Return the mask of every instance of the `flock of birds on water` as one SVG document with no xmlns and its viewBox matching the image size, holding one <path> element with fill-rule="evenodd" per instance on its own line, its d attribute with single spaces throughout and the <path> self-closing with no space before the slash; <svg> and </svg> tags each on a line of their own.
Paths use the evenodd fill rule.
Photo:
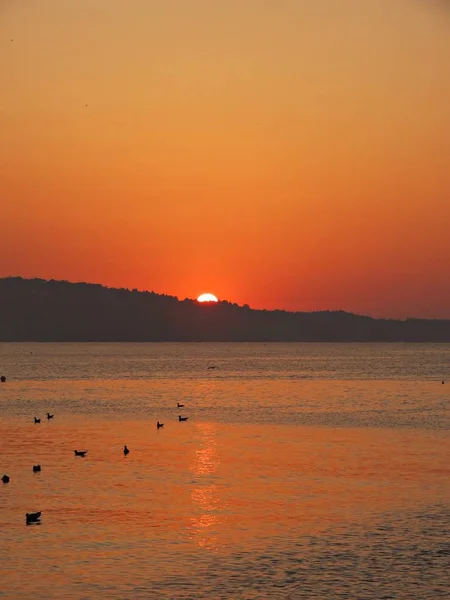
<svg viewBox="0 0 450 600">
<path fill-rule="evenodd" d="M 26 513 L 26 524 L 40 523 L 41 512 L 36 512 L 34 513 Z M 75 457 L 85 457 L 88 451 L 86 450 L 74 450 Z M 1 479 L 4 484 L 10 483 L 10 477 L 5 473 Z M 130 453 L 128 446 L 124 444 L 123 453 L 125 457 Z M 41 465 L 33 465 L 33 472 L 41 472 Z M 184 422 L 188 420 L 188 417 L 183 417 L 179 414 L 178 419 L 179 422 Z M 164 427 L 164 423 L 162 423 L 158 420 L 156 424 L 157 429 Z M 41 419 L 34 416 L 34 424 L 41 424 Z M 54 418 L 54 414 L 47 413 L 47 420 L 49 421 Z M 185 404 L 177 403 L 177 408 L 184 408 Z M 0 380 L 3 384 L 6 380 L 5 376 L 1 376 Z M 212 369 L 216 368 L 214 365 L 207 368 Z M 445 380 L 442 380 L 441 384 L 445 384 Z"/>
<path fill-rule="evenodd" d="M 42 512 L 38 512 L 30 513 L 26 513 L 26 525 L 35 524 L 40 524 L 40 519 Z M 88 451 L 86 450 L 74 450 L 75 457 L 85 457 Z M 10 476 L 5 473 L 1 479 L 3 484 L 6 484 L 10 482 Z M 41 471 L 41 464 L 33 465 L 32 469 L 34 473 Z M 125 444 L 123 450 L 124 457 L 126 457 L 130 452 L 129 448 Z M 179 422 L 184 422 L 188 420 L 188 417 L 184 417 L 179 414 L 178 419 Z M 40 424 L 42 419 L 34 416 L 34 424 Z M 164 423 L 162 423 L 158 420 L 156 424 L 157 429 L 164 427 Z M 54 414 L 47 413 L 47 422 L 54 418 Z M 184 408 L 184 404 L 177 403 L 177 408 Z M 5 382 L 4 376 L 1 376 L 1 381 Z"/>
</svg>

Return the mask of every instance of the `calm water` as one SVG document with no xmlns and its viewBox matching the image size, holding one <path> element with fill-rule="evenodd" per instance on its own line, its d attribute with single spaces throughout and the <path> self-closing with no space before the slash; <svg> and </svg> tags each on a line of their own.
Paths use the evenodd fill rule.
<svg viewBox="0 0 450 600">
<path fill-rule="evenodd" d="M 0 344 L 0 372 L 9 378 L 0 387 L 0 474 L 9 473 L 11 482 L 0 486 L 0 598 L 111 599 L 369 599 L 436 599 L 450 597 L 450 498 L 449 467 L 450 345 L 259 344 Z M 25 526 L 25 512 L 42 511 L 42 525 Z M 88 449 L 87 458 L 74 458 L 73 449 Z M 42 464 L 42 473 L 32 473 L 32 464 Z M 186 423 L 177 423 L 178 413 L 190 417 Z M 125 443 L 132 451 L 127 458 L 121 452 Z M 56 416 L 50 423 L 44 418 L 48 410 Z M 157 418 L 166 425 L 158 432 L 155 425 Z M 33 416 L 42 416 L 42 424 L 34 425 Z"/>
</svg>

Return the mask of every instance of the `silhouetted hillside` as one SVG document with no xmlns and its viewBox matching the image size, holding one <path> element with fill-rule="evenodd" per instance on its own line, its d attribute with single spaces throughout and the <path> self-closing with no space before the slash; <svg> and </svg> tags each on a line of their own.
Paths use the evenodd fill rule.
<svg viewBox="0 0 450 600">
<path fill-rule="evenodd" d="M 100 285 L 15 277 L 0 279 L 0 341 L 406 341 L 450 342 L 450 320 L 409 319 L 405 321 L 378 319 L 341 312 L 296 312 L 255 310 L 226 302 L 214 304 L 200 304 L 193 300 L 180 301 L 175 297 L 134 290 L 106 288 Z"/>
</svg>

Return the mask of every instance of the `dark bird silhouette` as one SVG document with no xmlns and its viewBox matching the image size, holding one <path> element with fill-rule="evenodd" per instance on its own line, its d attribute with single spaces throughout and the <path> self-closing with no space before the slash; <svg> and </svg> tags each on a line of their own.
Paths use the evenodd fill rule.
<svg viewBox="0 0 450 600">
<path fill-rule="evenodd" d="M 161 428 L 165 425 L 164 424 L 159 422 L 158 420 L 157 423 L 157 429 Z"/>
<path fill-rule="evenodd" d="M 178 418 L 179 422 L 183 422 L 188 420 L 188 417 L 186 417 L 178 416 Z"/>
<path fill-rule="evenodd" d="M 39 418 L 34 417 L 34 423 L 36 424 L 41 422 L 41 419 Z"/>
<path fill-rule="evenodd" d="M 186 405 L 178 403 L 177 402 L 177 407 L 180 408 L 184 407 Z"/>
<path fill-rule="evenodd" d="M 216 366 L 208 366 L 208 369 L 215 369 L 218 367 Z"/>
<path fill-rule="evenodd" d="M 38 512 L 34 513 L 26 513 L 26 523 L 27 525 L 33 523 L 38 523 L 41 515 L 41 512 Z"/>
<path fill-rule="evenodd" d="M 5 376 L 1 376 L 0 379 L 0 380 L 2 383 L 6 382 L 6 378 Z"/>
<path fill-rule="evenodd" d="M 38 463 L 38 465 L 34 465 L 33 468 L 33 472 L 39 472 L 41 471 L 41 467 Z"/>
<path fill-rule="evenodd" d="M 75 456 L 85 457 L 87 453 L 87 451 L 83 451 L 75 450 L 74 451 Z"/>
<path fill-rule="evenodd" d="M 54 418 L 54 414 L 47 413 L 47 419 L 49 420 Z"/>
<path fill-rule="evenodd" d="M 3 483 L 9 483 L 10 479 L 11 478 L 7 475 L 5 473 L 1 479 Z"/>
<path fill-rule="evenodd" d="M 123 452 L 125 456 L 129 454 L 130 451 L 126 445 L 125 444 L 123 451 Z"/>
<path fill-rule="evenodd" d="M 445 383 L 443 379 L 442 384 L 444 384 Z"/>
</svg>

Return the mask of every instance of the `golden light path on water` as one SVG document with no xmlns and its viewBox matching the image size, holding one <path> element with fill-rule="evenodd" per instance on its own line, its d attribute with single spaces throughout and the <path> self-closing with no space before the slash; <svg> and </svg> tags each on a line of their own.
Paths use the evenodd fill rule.
<svg viewBox="0 0 450 600">
<path fill-rule="evenodd" d="M 197 431 L 196 436 L 201 445 L 195 452 L 190 469 L 195 476 L 197 485 L 192 488 L 191 497 L 194 509 L 200 513 L 192 517 L 190 527 L 192 537 L 201 547 L 216 551 L 218 550 L 217 529 L 222 522 L 220 511 L 226 506 L 220 500 L 217 484 L 210 482 L 220 465 L 220 460 L 217 449 L 217 425 L 210 423 L 202 423 L 197 425 Z"/>
</svg>

